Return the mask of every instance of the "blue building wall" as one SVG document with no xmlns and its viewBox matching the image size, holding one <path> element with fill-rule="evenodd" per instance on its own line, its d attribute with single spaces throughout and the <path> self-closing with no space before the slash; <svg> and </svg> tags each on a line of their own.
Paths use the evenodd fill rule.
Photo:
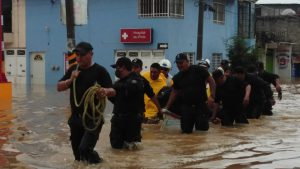
<svg viewBox="0 0 300 169">
<path fill-rule="evenodd" d="M 226 0 L 225 15 L 225 23 L 223 24 L 219 24 L 214 22 L 213 19 L 213 12 L 209 11 L 206 11 L 204 15 L 205 21 L 204 25 L 203 48 L 203 58 L 206 58 L 211 59 L 213 53 L 221 53 L 223 58 L 227 58 L 226 44 L 229 39 L 237 35 L 238 29 L 238 6 L 237 1 L 231 0 L 227 1 Z M 210 0 L 207 4 L 212 4 L 212 0 Z"/>
<path fill-rule="evenodd" d="M 75 30 L 76 34 L 76 42 L 87 41 L 91 43 L 94 47 L 94 61 L 106 67 L 113 77 L 113 69 L 109 67 L 114 61 L 114 49 L 157 49 L 157 43 L 168 43 L 168 47 L 165 51 L 166 58 L 170 59 L 172 63 L 176 54 L 180 52 L 196 52 L 197 48 L 197 35 L 198 7 L 193 0 L 185 0 L 184 9 L 184 19 L 170 18 L 156 18 L 142 19 L 138 17 L 138 0 L 88 0 L 88 25 L 76 26 Z M 46 52 L 46 84 L 55 84 L 63 74 L 64 60 L 63 53 L 67 51 L 67 46 L 66 27 L 60 22 L 60 0 L 53 4 L 49 1 L 33 0 L 26 0 L 26 38 L 27 56 L 29 56 L 30 52 L 41 51 Z M 237 30 L 237 7 L 236 0 L 232 0 L 227 3 L 226 11 L 232 11 L 226 14 L 225 24 L 221 25 L 213 23 L 213 13 L 206 11 L 204 17 L 204 26 L 203 57 L 210 58 L 213 53 L 226 53 L 224 44 L 224 40 L 236 34 Z M 120 43 L 120 28 L 153 28 L 153 35 L 152 44 L 124 44 Z M 58 66 L 62 69 L 58 71 L 52 71 L 51 66 Z M 28 68 L 31 58 L 27 57 Z M 172 73 L 178 72 L 175 67 Z M 213 0 L 208 0 L 209 4 Z"/>
<path fill-rule="evenodd" d="M 26 33 L 27 65 L 27 77 L 30 77 L 30 52 L 45 52 L 45 59 L 46 65 L 45 69 L 46 77 L 46 84 L 53 84 L 57 83 L 57 80 L 61 77 L 63 73 L 64 61 L 64 56 L 63 54 L 66 50 L 66 30 L 65 26 L 61 24 L 60 19 L 60 3 L 51 4 L 50 1 L 32 0 L 26 0 Z M 54 64 L 60 67 L 60 71 L 52 71 L 51 68 Z M 27 83 L 30 83 L 30 78 L 27 78 Z"/>
</svg>

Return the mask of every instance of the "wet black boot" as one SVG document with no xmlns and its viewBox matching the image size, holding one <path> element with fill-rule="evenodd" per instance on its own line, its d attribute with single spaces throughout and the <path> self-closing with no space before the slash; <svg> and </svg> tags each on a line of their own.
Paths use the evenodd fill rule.
<svg viewBox="0 0 300 169">
<path fill-rule="evenodd" d="M 90 164 L 97 164 L 102 162 L 103 160 L 98 154 L 96 151 L 93 151 L 87 155 L 87 157 L 86 161 Z"/>
</svg>

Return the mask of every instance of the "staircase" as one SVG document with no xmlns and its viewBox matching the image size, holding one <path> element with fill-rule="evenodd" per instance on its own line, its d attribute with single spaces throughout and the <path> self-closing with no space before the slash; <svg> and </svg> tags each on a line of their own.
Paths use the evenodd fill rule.
<svg viewBox="0 0 300 169">
<path fill-rule="evenodd" d="M 8 82 L 6 77 L 4 73 L 0 73 L 0 83 L 7 83 Z"/>
</svg>

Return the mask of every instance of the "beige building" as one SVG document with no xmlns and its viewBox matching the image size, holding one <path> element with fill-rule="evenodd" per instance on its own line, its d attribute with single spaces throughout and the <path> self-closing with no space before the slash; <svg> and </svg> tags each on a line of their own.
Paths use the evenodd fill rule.
<svg viewBox="0 0 300 169">
<path fill-rule="evenodd" d="M 262 58 L 262 60 L 265 64 L 267 71 L 277 73 L 282 79 L 287 80 L 291 79 L 294 77 L 300 77 L 300 35 L 299 37 L 300 32 L 299 28 L 300 22 L 300 2 L 287 2 L 283 1 L 279 3 L 268 1 L 268 3 L 261 0 L 259 4 L 257 4 L 256 9 L 256 32 L 257 44 L 261 47 L 265 49 L 265 54 Z"/>
<path fill-rule="evenodd" d="M 3 27 L 4 49 L 4 64 L 3 62 L 4 71 L 8 80 L 13 83 L 17 82 L 20 83 L 26 83 L 26 51 L 25 53 L 26 45 L 26 21 L 25 6 L 26 0 L 11 0 L 9 1 L 5 1 L 3 5 L 3 13 L 4 23 Z"/>
</svg>

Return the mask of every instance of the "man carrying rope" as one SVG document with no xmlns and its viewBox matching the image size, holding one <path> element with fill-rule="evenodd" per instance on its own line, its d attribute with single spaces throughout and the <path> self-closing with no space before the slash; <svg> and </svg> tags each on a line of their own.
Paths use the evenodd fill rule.
<svg viewBox="0 0 300 169">
<path fill-rule="evenodd" d="M 115 91 L 112 87 L 112 81 L 106 69 L 101 65 L 92 62 L 93 52 L 93 48 L 91 44 L 86 42 L 80 42 L 73 51 L 76 55 L 77 64 L 69 68 L 65 75 L 61 78 L 57 84 L 57 91 L 64 91 L 70 88 L 71 117 L 69 118 L 68 123 L 70 127 L 71 136 L 70 137 L 73 152 L 76 161 L 84 161 L 92 164 L 99 163 L 103 160 L 94 149 L 100 134 L 104 122 L 103 115 L 105 107 L 105 96 L 110 97 L 115 95 Z"/>
</svg>

